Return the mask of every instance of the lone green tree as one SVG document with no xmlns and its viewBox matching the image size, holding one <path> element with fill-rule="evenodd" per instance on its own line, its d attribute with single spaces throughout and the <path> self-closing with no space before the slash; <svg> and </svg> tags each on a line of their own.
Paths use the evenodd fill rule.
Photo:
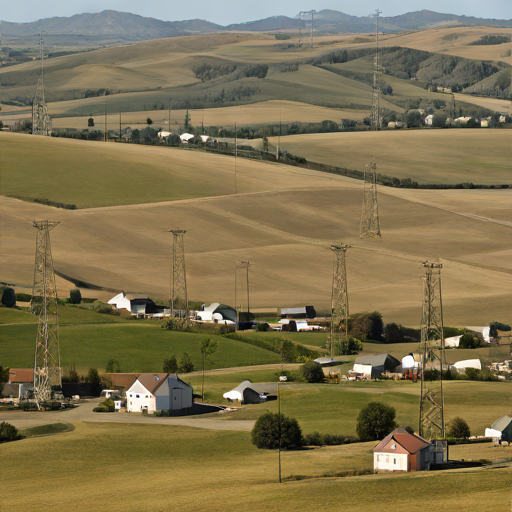
<svg viewBox="0 0 512 512">
<path fill-rule="evenodd" d="M 212 339 L 209 337 L 203 337 L 200 343 L 200 348 L 202 356 L 202 402 L 204 402 L 204 387 L 205 371 L 206 359 L 210 356 L 216 351 L 217 347 L 217 341 Z"/>
<path fill-rule="evenodd" d="M 448 435 L 453 438 L 460 439 L 468 439 L 471 435 L 470 427 L 464 419 L 460 417 L 456 417 L 448 423 Z"/>
<path fill-rule="evenodd" d="M 191 129 L 191 124 L 190 117 L 188 109 L 187 110 L 185 116 L 184 123 L 184 127 L 187 132 Z"/>
<path fill-rule="evenodd" d="M 80 304 L 82 300 L 82 298 L 81 293 L 79 289 L 75 288 L 70 291 L 70 295 L 69 302 L 72 304 Z"/>
<path fill-rule="evenodd" d="M 322 367 L 318 362 L 313 361 L 309 361 L 305 363 L 300 367 L 300 372 L 303 378 L 309 383 L 319 383 L 324 382 L 325 378 L 324 373 Z"/>
<path fill-rule="evenodd" d="M 361 441 L 369 441 L 380 440 L 397 427 L 395 420 L 396 414 L 396 410 L 392 407 L 380 402 L 371 402 L 361 410 L 358 417 L 356 430 L 358 436 Z"/>
<path fill-rule="evenodd" d="M 147 126 L 149 127 L 153 124 L 153 120 L 149 117 L 147 117 L 146 122 Z"/>
<path fill-rule="evenodd" d="M 174 354 L 168 359 L 164 359 L 163 368 L 163 372 L 166 373 L 177 373 L 178 369 L 178 364 L 176 356 Z"/>
<path fill-rule="evenodd" d="M 105 373 L 120 373 L 120 362 L 114 359 L 110 359 L 109 361 L 108 359 L 105 369 Z"/>
<path fill-rule="evenodd" d="M 288 417 L 282 414 L 267 412 L 259 417 L 252 430 L 252 443 L 261 449 L 278 449 L 281 438 L 281 448 L 287 450 L 300 449 L 303 445 L 302 431 L 296 419 Z"/>
<path fill-rule="evenodd" d="M 188 353 L 184 353 L 180 361 L 179 368 L 180 372 L 187 373 L 193 372 L 194 370 L 194 365 L 190 356 Z"/>
<path fill-rule="evenodd" d="M 16 297 L 15 290 L 11 287 L 6 287 L 3 291 L 1 301 L 2 305 L 6 307 L 14 307 L 16 304 Z"/>
</svg>

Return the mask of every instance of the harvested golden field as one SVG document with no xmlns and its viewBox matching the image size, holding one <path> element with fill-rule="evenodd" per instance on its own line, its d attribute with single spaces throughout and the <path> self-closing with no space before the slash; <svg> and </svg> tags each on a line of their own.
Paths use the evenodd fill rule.
<svg viewBox="0 0 512 512">
<path fill-rule="evenodd" d="M 311 161 L 337 166 L 363 170 L 365 163 L 369 162 L 373 155 L 376 159 L 379 173 L 398 178 L 409 178 L 420 183 L 466 183 L 471 182 L 477 184 L 512 184 L 511 164 L 512 158 L 512 136 L 510 130 L 492 129 L 424 129 L 420 130 L 404 130 L 373 132 L 310 134 L 281 137 L 281 148 L 295 155 L 300 155 Z M 277 137 L 269 139 L 273 144 L 277 144 Z"/>
<path fill-rule="evenodd" d="M 503 61 L 512 65 L 512 57 L 506 52 L 512 48 L 512 42 L 495 45 L 470 45 L 470 43 L 477 41 L 484 35 L 505 35 L 512 36 L 512 28 L 484 27 L 448 27 L 394 35 L 383 38 L 383 46 L 401 46 L 419 50 L 458 56 L 466 58 L 495 61 Z"/>
<path fill-rule="evenodd" d="M 370 114 L 370 110 L 356 110 L 329 108 L 297 102 L 282 100 L 273 100 L 246 105 L 195 110 L 189 109 L 190 121 L 193 126 L 215 126 L 233 129 L 236 122 L 239 127 L 246 125 L 267 124 L 289 123 L 293 122 L 318 123 L 328 119 L 337 122 L 344 118 L 361 121 Z M 169 126 L 169 114 L 168 109 L 137 112 L 126 112 L 121 115 L 122 127 L 146 127 L 146 120 L 149 116 L 153 122 L 153 127 L 160 127 L 166 131 Z M 53 128 L 74 128 L 80 130 L 87 128 L 88 115 L 83 117 L 76 117 L 54 118 L 53 123 Z M 183 124 L 187 110 L 170 110 L 170 122 L 171 130 L 178 130 Z M 119 129 L 119 113 L 112 113 L 107 116 L 107 124 L 109 129 Z M 104 129 L 104 116 L 95 116 L 95 125 L 102 130 Z M 52 105 L 52 109 L 59 105 L 67 103 L 61 102 Z"/>
<path fill-rule="evenodd" d="M 234 303 L 234 264 L 240 260 L 251 260 L 251 303 L 255 308 L 312 304 L 323 313 L 330 309 L 332 262 L 331 244 L 340 241 L 354 245 L 347 255 L 351 312 L 380 310 L 386 320 L 411 325 L 420 324 L 422 261 L 440 258 L 443 263 L 443 295 L 446 325 L 484 325 L 493 319 L 511 323 L 510 294 L 512 279 L 509 254 L 512 249 L 510 206 L 512 191 L 379 189 L 382 241 L 359 240 L 359 222 L 362 199 L 362 181 L 286 166 L 238 159 L 238 194 L 234 194 L 234 158 L 160 148 L 71 141 L 62 139 L 44 139 L 41 143 L 57 144 L 64 155 L 70 143 L 74 143 L 84 169 L 91 169 L 89 179 L 79 168 L 63 165 L 53 168 L 41 159 L 39 168 L 47 172 L 49 199 L 65 201 L 69 195 L 114 205 L 120 191 L 130 191 L 130 202 L 146 203 L 109 206 L 69 211 L 3 197 L 1 201 L 1 235 L 2 281 L 30 288 L 32 282 L 35 232 L 32 219 L 48 219 L 62 222 L 51 234 L 55 268 L 66 276 L 114 290 L 146 292 L 163 297 L 168 294 L 171 238 L 165 231 L 176 227 L 187 230 L 185 241 L 189 295 L 193 301 Z M 106 187 L 90 160 L 95 153 L 118 162 L 120 170 L 111 187 Z M 37 178 L 37 161 L 33 170 L 24 165 L 14 168 L 25 195 L 38 195 L 42 181 Z M 140 173 L 139 194 L 131 182 L 128 162 Z M 59 290 L 67 296 L 72 283 L 59 280 Z M 109 299 L 113 292 L 93 292 L 97 296 Z M 99 167 L 107 180 L 109 166 Z M 155 173 L 159 180 L 145 179 Z M 166 193 L 172 201 L 159 199 Z M 8 138 L 2 134 L 2 149 Z M 34 146 L 25 146 L 28 156 Z"/>
</svg>

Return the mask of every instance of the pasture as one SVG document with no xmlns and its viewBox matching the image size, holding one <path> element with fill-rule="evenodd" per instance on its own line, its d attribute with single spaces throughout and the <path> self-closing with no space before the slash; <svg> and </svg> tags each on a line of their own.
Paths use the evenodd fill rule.
<svg viewBox="0 0 512 512">
<path fill-rule="evenodd" d="M 325 510 L 343 501 L 343 510 L 361 510 L 361 496 L 364 496 L 365 510 L 391 511 L 396 509 L 396 499 L 381 497 L 402 494 L 402 506 L 414 507 L 421 499 L 440 510 L 461 511 L 471 510 L 494 511 L 508 510 L 510 503 L 509 490 L 512 474 L 508 467 L 491 471 L 426 472 L 410 475 L 371 475 L 362 477 L 322 478 L 294 481 L 285 480 L 293 475 L 319 476 L 354 468 L 371 468 L 373 442 L 282 453 L 283 484 L 277 482 L 277 455 L 276 451 L 258 450 L 250 443 L 250 433 L 216 431 L 161 425 L 135 425 L 77 422 L 73 431 L 51 436 L 31 438 L 1 445 L 4 474 L 3 481 L 6 488 L 13 488 L 21 477 L 24 482 L 23 492 L 6 493 L 3 499 L 4 506 L 21 511 L 36 509 L 42 511 L 76 507 L 86 511 L 107 507 L 113 511 L 167 510 L 170 506 L 187 512 L 203 508 L 214 511 L 226 510 L 277 511 L 286 503 L 286 508 L 301 511 Z"/>
</svg>

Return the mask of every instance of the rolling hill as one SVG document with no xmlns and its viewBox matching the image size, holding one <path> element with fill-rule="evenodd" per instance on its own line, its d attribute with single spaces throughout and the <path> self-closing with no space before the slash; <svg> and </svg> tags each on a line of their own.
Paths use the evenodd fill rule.
<svg viewBox="0 0 512 512">
<path fill-rule="evenodd" d="M 235 170 L 233 158 L 171 149 L 40 138 L 38 142 L 50 151 L 33 144 L 26 146 L 24 135 L 0 134 L 4 154 L 24 155 L 22 159 L 12 159 L 1 185 L 1 233 L 2 281 L 30 289 L 33 273 L 34 219 L 48 219 L 62 222 L 51 234 L 55 268 L 63 274 L 97 286 L 144 292 L 163 297 L 168 293 L 169 254 L 171 241 L 164 231 L 176 227 L 188 230 L 185 241 L 189 295 L 195 301 L 233 303 L 234 267 L 237 260 L 251 260 L 251 305 L 269 307 L 313 304 L 319 312 L 329 312 L 332 268 L 331 244 L 341 241 L 352 245 L 347 257 L 351 312 L 379 310 L 387 320 L 415 326 L 420 322 L 422 261 L 440 258 L 443 264 L 443 298 L 446 325 L 484 325 L 493 319 L 510 323 L 510 291 L 512 284 L 510 217 L 511 190 L 458 190 L 440 191 L 379 188 L 382 242 L 359 240 L 359 221 L 362 198 L 361 181 L 282 165 L 237 160 L 237 193 L 234 189 Z M 47 198 L 67 202 L 82 198 L 77 211 L 63 210 L 6 197 L 15 186 L 19 195 L 35 197 L 44 191 Z M 59 290 L 67 295 L 73 284 L 58 278 Z M 83 290 L 106 299 L 110 293 Z M 33 166 L 23 162 L 39 155 Z M 21 143 L 22 152 L 15 149 Z"/>
</svg>

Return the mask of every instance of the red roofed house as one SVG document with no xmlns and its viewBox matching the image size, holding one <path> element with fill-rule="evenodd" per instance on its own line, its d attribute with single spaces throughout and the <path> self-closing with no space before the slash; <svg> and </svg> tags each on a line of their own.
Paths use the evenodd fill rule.
<svg viewBox="0 0 512 512">
<path fill-rule="evenodd" d="M 415 471 L 428 470 L 431 462 L 434 462 L 434 446 L 428 441 L 415 434 L 408 427 L 399 427 L 383 439 L 374 449 L 374 470 L 379 472 L 390 471 Z"/>
<path fill-rule="evenodd" d="M 171 411 L 181 409 L 191 408 L 193 404 L 193 389 L 190 385 L 180 380 L 177 374 L 155 373 L 146 373 L 139 375 L 135 381 L 126 392 L 126 407 L 128 412 L 153 412 L 159 410 L 167 410 Z"/>
<path fill-rule="evenodd" d="M 9 368 L 9 381 L 3 385 L 3 389 L 0 388 L 0 392 L 5 396 L 9 396 L 16 397 L 25 396 L 29 390 L 33 389 L 34 375 L 34 368 Z"/>
</svg>

